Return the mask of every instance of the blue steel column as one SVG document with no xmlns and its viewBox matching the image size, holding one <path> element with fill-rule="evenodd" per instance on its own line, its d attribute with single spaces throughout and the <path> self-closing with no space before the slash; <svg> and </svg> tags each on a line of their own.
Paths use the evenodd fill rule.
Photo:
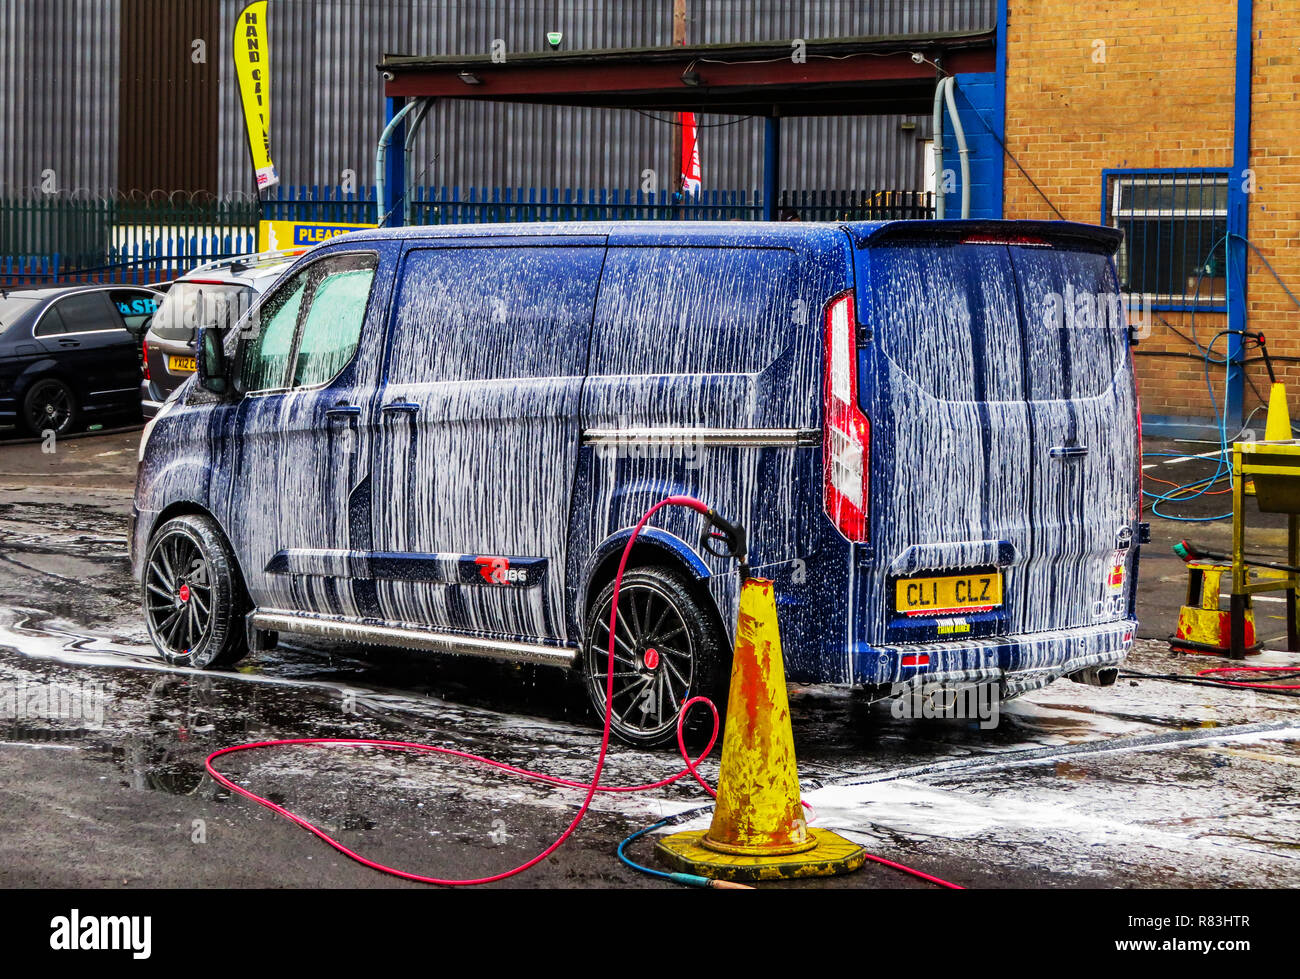
<svg viewBox="0 0 1300 979">
<path fill-rule="evenodd" d="M 993 125 L 996 131 L 994 135 L 999 145 L 996 150 L 998 163 L 996 168 L 999 178 L 999 183 L 996 194 L 998 219 L 1005 217 L 1005 160 L 1002 148 L 1006 140 L 1006 98 L 1007 56 L 1008 0 L 998 0 L 996 29 L 995 80 L 996 87 Z"/>
<path fill-rule="evenodd" d="M 772 221 L 776 219 L 776 207 L 779 194 L 780 180 L 780 159 L 781 121 L 779 116 L 765 116 L 764 137 L 763 202 L 763 220 Z"/>
<path fill-rule="evenodd" d="M 1226 243 L 1228 330 L 1238 331 L 1247 329 L 1247 251 L 1249 196 L 1244 189 L 1250 154 L 1252 33 L 1253 0 L 1237 0 L 1236 53 L 1234 106 L 1233 161 L 1228 188 L 1228 238 Z M 1243 343 L 1241 333 L 1229 333 L 1227 340 L 1231 364 L 1228 372 L 1225 409 L 1229 427 L 1240 425 L 1244 416 L 1244 373 L 1240 363 Z"/>
<path fill-rule="evenodd" d="M 402 120 L 395 128 L 392 134 L 385 162 L 384 182 L 386 186 L 386 198 L 385 207 L 389 212 L 388 216 L 378 215 L 379 224 L 384 227 L 401 227 L 404 222 L 404 204 L 407 191 L 406 176 L 406 158 L 405 147 L 406 121 Z M 405 97 L 385 98 L 385 126 L 389 124 L 405 106 Z"/>
</svg>

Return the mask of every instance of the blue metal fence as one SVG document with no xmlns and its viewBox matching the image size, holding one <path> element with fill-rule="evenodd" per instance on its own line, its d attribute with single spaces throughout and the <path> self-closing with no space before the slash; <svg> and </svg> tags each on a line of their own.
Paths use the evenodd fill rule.
<svg viewBox="0 0 1300 979">
<path fill-rule="evenodd" d="M 142 202 L 65 199 L 0 200 L 0 285 L 11 287 L 86 281 L 164 282 L 210 260 L 256 251 L 259 220 L 360 224 L 379 223 L 373 186 L 351 194 L 336 187 L 280 186 L 259 201 Z M 400 202 L 406 222 L 419 225 L 555 221 L 700 220 L 760 220 L 763 210 L 760 192 L 737 190 L 706 190 L 695 196 L 625 189 L 490 187 L 416 187 L 409 201 Z M 782 191 L 777 210 L 782 219 L 831 221 L 924 218 L 933 215 L 933 195 L 912 191 Z"/>
</svg>

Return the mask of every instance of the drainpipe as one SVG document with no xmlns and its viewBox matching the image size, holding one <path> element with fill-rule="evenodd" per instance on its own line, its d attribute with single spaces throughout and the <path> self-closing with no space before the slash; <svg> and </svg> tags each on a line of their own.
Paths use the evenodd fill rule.
<svg viewBox="0 0 1300 979">
<path fill-rule="evenodd" d="M 430 98 L 424 98 L 419 101 L 419 107 L 406 133 L 404 144 L 404 152 L 405 158 L 409 159 L 412 146 L 419 129 L 434 100 Z M 409 187 L 410 179 L 403 170 L 408 187 L 403 187 L 403 209 L 404 217 L 403 224 L 408 227 L 411 223 L 412 198 Z"/>
<path fill-rule="evenodd" d="M 954 95 L 955 79 L 950 76 L 945 79 L 944 94 L 947 107 L 953 123 L 953 132 L 957 143 L 960 160 L 961 174 L 961 219 L 969 219 L 970 203 L 970 177 L 969 152 L 965 137 L 964 130 L 956 108 Z"/>
<path fill-rule="evenodd" d="M 943 95 L 946 78 L 941 78 L 936 86 L 933 108 L 932 132 L 934 151 L 936 186 L 935 213 L 936 219 L 943 219 L 945 215 L 945 196 L 942 190 L 943 182 Z"/>
<path fill-rule="evenodd" d="M 394 134 L 407 114 L 416 106 L 417 102 L 409 102 L 396 113 L 386 126 L 377 145 L 375 176 L 376 186 L 377 218 L 380 226 L 387 226 L 389 210 L 387 198 L 386 173 L 387 151 Z"/>
</svg>

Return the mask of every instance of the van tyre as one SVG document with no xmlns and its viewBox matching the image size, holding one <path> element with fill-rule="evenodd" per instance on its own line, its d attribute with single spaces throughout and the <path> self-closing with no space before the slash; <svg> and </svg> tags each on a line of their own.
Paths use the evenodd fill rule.
<svg viewBox="0 0 1300 979">
<path fill-rule="evenodd" d="M 30 435 L 40 438 L 51 431 L 58 437 L 72 432 L 78 420 L 79 408 L 75 395 L 67 384 L 57 378 L 45 377 L 37 380 L 30 386 L 23 400 L 22 415 L 23 426 Z"/>
<path fill-rule="evenodd" d="M 701 695 L 709 697 L 718 707 L 720 722 L 725 709 L 730 657 L 723 654 L 726 638 L 711 602 L 707 604 L 681 574 L 658 566 L 626 570 L 620 587 L 611 732 L 622 741 L 643 747 L 675 742 L 680 705 L 690 698 Z M 614 584 L 613 579 L 600 592 L 588 614 L 579 666 L 584 687 L 599 722 L 604 724 L 610 615 Z M 691 709 L 685 732 L 688 744 L 702 745 L 712 729 L 712 715 L 703 704 Z"/>
<path fill-rule="evenodd" d="M 149 635 L 165 660 L 171 664 L 201 669 L 230 665 L 247 653 L 244 619 L 249 606 L 232 552 L 217 524 L 207 516 L 190 514 L 171 519 L 158 528 L 151 537 L 145 560 L 143 598 Z"/>
</svg>

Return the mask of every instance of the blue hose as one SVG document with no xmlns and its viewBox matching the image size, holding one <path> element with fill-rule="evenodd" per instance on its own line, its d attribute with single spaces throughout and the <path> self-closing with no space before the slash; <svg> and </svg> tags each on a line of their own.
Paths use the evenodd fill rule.
<svg viewBox="0 0 1300 979">
<path fill-rule="evenodd" d="M 624 839 L 617 848 L 617 855 L 622 862 L 633 870 L 652 877 L 688 886 L 708 888 L 712 885 L 709 878 L 696 875 L 680 873 L 670 873 L 656 870 L 637 863 L 627 856 L 625 848 L 640 837 L 677 821 L 680 816 L 670 816 L 638 831 Z"/>
</svg>

